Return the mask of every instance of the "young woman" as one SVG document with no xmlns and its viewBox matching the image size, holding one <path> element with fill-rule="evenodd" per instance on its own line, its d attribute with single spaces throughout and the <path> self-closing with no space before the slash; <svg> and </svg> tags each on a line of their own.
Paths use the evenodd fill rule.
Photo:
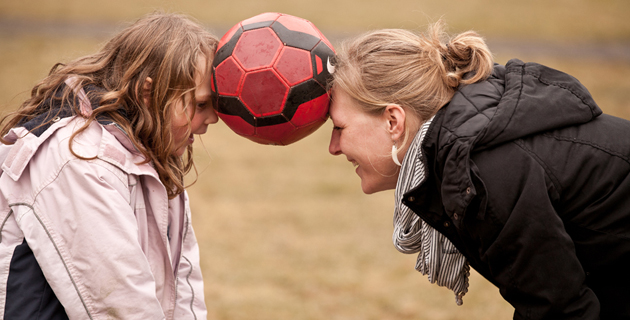
<svg viewBox="0 0 630 320">
<path fill-rule="evenodd" d="M 218 121 L 212 106 L 209 69 L 218 40 L 198 24 L 183 16 L 172 14 L 151 14 L 125 29 L 108 42 L 99 52 L 53 68 L 50 74 L 33 88 L 31 96 L 17 111 L 2 119 L 0 155 L 0 237 L 0 313 L 7 319 L 205 319 L 206 315 L 198 248 L 191 224 L 188 200 L 184 187 L 183 177 L 192 167 L 193 134 L 204 134 L 208 125 Z"/>
<path fill-rule="evenodd" d="M 473 268 L 499 288 L 503 297 L 515 307 L 514 319 L 614 319 L 630 317 L 630 205 L 630 122 L 603 114 L 585 88 L 574 77 L 538 64 L 511 60 L 504 66 L 493 63 L 492 56 L 482 38 L 472 31 L 449 37 L 444 34 L 441 23 L 432 26 L 424 36 L 401 30 L 382 30 L 366 34 L 343 45 L 335 67 L 330 114 L 334 125 L 329 150 L 332 155 L 344 155 L 356 168 L 364 193 L 371 193 L 395 188 L 394 244 L 402 253 L 419 253 L 416 268 L 435 282 L 454 291 L 458 305 L 468 289 L 469 266 Z"/>
</svg>

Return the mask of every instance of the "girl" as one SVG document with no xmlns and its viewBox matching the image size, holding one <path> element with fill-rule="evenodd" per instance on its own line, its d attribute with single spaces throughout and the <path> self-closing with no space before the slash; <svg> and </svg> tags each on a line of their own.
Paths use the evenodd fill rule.
<svg viewBox="0 0 630 320">
<path fill-rule="evenodd" d="M 57 64 L 48 76 L 33 88 L 30 98 L 15 112 L 2 120 L 0 155 L 2 173 L 0 177 L 0 281 L 1 285 L 0 310 L 5 319 L 205 319 L 206 315 L 198 248 L 191 224 L 188 200 L 184 187 L 183 177 L 192 167 L 193 134 L 204 134 L 208 125 L 218 121 L 211 104 L 209 69 L 218 40 L 200 26 L 183 16 L 172 14 L 152 14 L 138 21 L 115 36 L 98 53 L 80 58 L 65 65 Z"/>
<path fill-rule="evenodd" d="M 504 66 L 493 63 L 492 56 L 482 38 L 472 31 L 447 38 L 438 22 L 423 36 L 403 30 L 382 30 L 363 35 L 345 44 L 338 55 L 332 88 L 331 116 L 334 126 L 328 151 L 334 155 L 344 155 L 355 167 L 365 194 L 395 188 L 394 244 L 403 253 L 419 252 L 417 268 L 433 282 L 453 290 L 459 305 L 468 288 L 469 266 L 500 288 L 503 297 L 515 307 L 514 319 L 613 319 L 630 317 L 630 278 L 627 274 L 630 264 L 630 122 L 603 114 L 585 88 L 574 77 L 537 64 L 511 60 Z"/>
</svg>

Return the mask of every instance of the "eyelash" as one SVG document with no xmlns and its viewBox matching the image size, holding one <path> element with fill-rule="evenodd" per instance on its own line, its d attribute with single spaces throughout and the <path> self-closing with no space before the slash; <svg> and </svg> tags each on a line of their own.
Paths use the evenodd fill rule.
<svg viewBox="0 0 630 320">
<path fill-rule="evenodd" d="M 343 128 L 336 126 L 335 127 L 334 125 L 333 130 L 342 130 Z"/>
</svg>

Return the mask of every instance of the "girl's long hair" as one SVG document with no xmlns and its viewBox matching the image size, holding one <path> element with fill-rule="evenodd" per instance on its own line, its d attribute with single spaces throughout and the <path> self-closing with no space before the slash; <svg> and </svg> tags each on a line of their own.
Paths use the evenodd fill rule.
<svg viewBox="0 0 630 320">
<path fill-rule="evenodd" d="M 83 131 L 96 119 L 106 118 L 121 126 L 135 147 L 145 158 L 144 163 L 152 163 L 166 189 L 170 199 L 184 191 L 184 175 L 194 167 L 192 160 L 192 146 L 188 146 L 185 158 L 173 155 L 176 147 L 171 130 L 171 120 L 176 103 L 182 103 L 194 113 L 194 101 L 190 107 L 190 95 L 194 100 L 195 72 L 206 74 L 206 70 L 197 70 L 198 58 L 206 58 L 209 66 L 218 42 L 217 38 L 186 16 L 167 13 L 153 13 L 137 21 L 110 39 L 98 53 L 79 58 L 66 64 L 58 63 L 51 70 L 48 76 L 34 86 L 29 97 L 18 110 L 0 119 L 0 136 L 4 137 L 10 129 L 43 114 L 48 114 L 40 126 L 46 125 L 56 117 L 61 109 L 52 109 L 53 105 L 70 105 L 74 115 L 86 118 L 86 123 L 72 135 L 71 139 Z M 92 85 L 103 90 L 98 95 L 99 106 L 95 106 L 91 115 L 83 115 L 72 90 Z M 146 105 L 143 98 L 143 85 L 147 78 L 151 78 L 150 102 Z M 69 77 L 75 82 L 74 88 L 63 84 Z M 10 142 L 0 138 L 5 145 Z"/>
</svg>

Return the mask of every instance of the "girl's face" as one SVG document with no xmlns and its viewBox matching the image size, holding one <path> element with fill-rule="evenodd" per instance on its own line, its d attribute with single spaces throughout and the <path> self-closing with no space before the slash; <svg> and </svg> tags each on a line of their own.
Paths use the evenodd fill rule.
<svg viewBox="0 0 630 320">
<path fill-rule="evenodd" d="M 205 56 L 200 55 L 198 61 L 198 70 L 209 70 L 204 73 L 197 72 L 195 76 L 196 86 L 195 95 L 195 99 L 185 99 L 190 105 L 185 107 L 183 102 L 178 102 L 174 109 L 174 113 L 172 121 L 172 128 L 174 141 L 176 148 L 174 154 L 181 157 L 188 146 L 194 142 L 194 133 L 199 135 L 205 133 L 209 124 L 213 124 L 218 121 L 218 117 L 212 106 L 211 99 L 211 80 L 209 69 L 207 66 L 207 61 Z M 191 116 L 193 108 L 195 108 L 194 116 Z M 190 134 L 186 133 L 190 125 Z M 191 105 L 196 102 L 196 105 Z"/>
<path fill-rule="evenodd" d="M 385 116 L 374 116 L 363 112 L 357 102 L 341 89 L 335 88 L 332 93 L 332 100 L 329 113 L 334 126 L 328 151 L 333 155 L 345 154 L 347 159 L 355 166 L 357 175 L 361 178 L 361 185 L 364 193 L 369 194 L 395 188 L 400 168 L 392 161 L 391 152 L 393 142 L 388 131 L 388 122 Z"/>
</svg>

